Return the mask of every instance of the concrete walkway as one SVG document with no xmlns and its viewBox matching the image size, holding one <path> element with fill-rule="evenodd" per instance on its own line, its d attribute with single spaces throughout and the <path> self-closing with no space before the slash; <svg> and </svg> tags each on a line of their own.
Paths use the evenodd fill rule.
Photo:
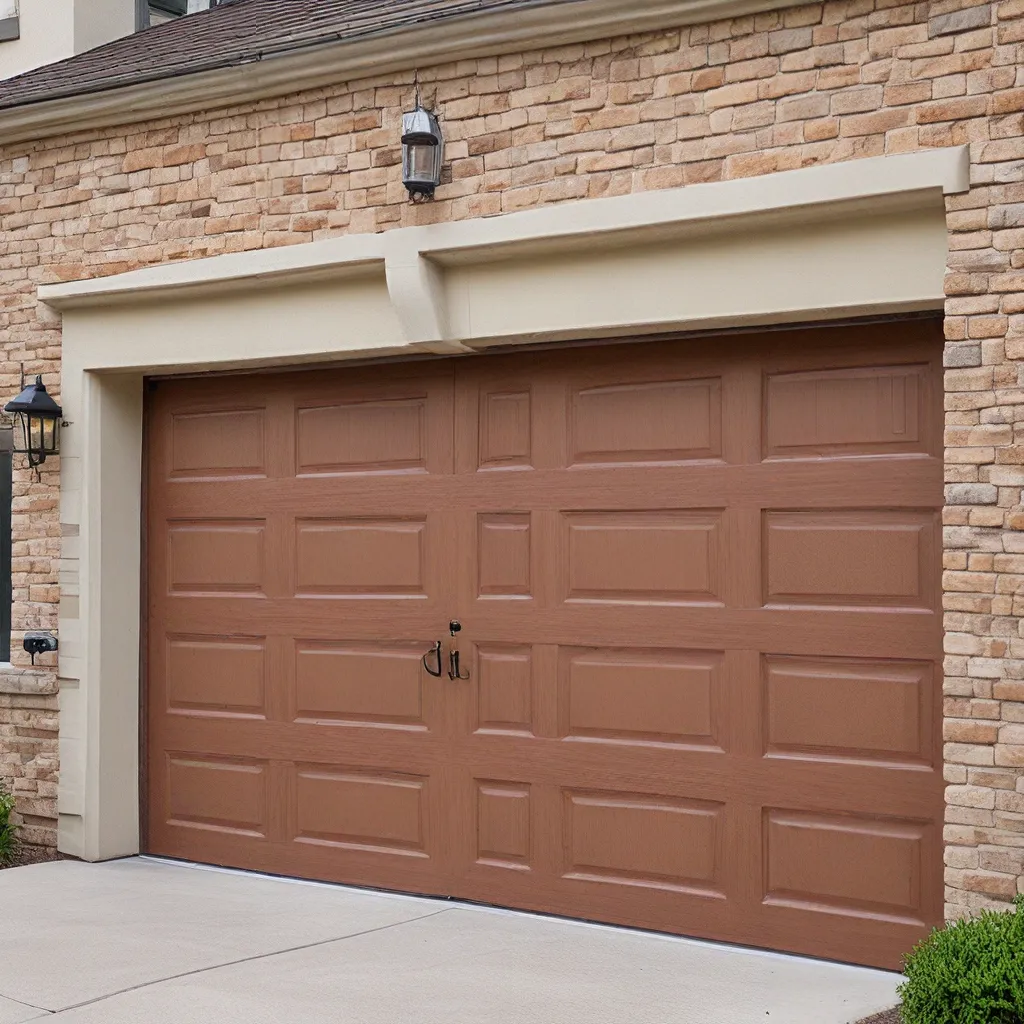
<svg viewBox="0 0 1024 1024">
<path fill-rule="evenodd" d="M 455 904 L 134 859 L 98 865 L 64 862 L 0 871 L 0 910 L 4 917 L 0 958 L 0 1024 L 49 1019 L 66 1024 L 605 1024 L 845 1024 L 895 1004 L 896 975 L 692 941 Z"/>
</svg>

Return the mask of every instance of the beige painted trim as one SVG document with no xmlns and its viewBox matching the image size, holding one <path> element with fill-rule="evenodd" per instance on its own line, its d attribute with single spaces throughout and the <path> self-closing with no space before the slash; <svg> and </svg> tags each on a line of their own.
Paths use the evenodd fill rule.
<svg viewBox="0 0 1024 1024">
<path fill-rule="evenodd" d="M 794 6 L 806 0 L 643 0 L 542 0 L 533 6 L 471 14 L 353 39 L 316 44 L 292 43 L 241 64 L 109 89 L 102 92 L 67 95 L 0 111 L 0 144 L 37 139 L 73 131 L 165 117 L 198 110 L 208 110 L 389 73 L 474 58 L 655 31 Z"/>
<path fill-rule="evenodd" d="M 138 755 L 142 404 L 144 374 L 333 362 L 358 357 L 475 351 L 495 342 L 518 345 L 569 337 L 603 337 L 942 308 L 947 245 L 943 194 L 968 188 L 966 149 L 952 149 L 796 171 L 761 178 L 565 205 L 495 218 L 347 237 L 298 246 L 160 266 L 113 277 L 41 287 L 40 299 L 63 312 L 62 403 L 71 425 L 62 433 L 61 484 L 62 555 L 59 840 L 61 850 L 94 861 L 138 851 Z"/>
<path fill-rule="evenodd" d="M 40 286 L 39 299 L 59 310 L 197 297 L 212 293 L 321 281 L 352 284 L 385 273 L 396 309 L 403 311 L 407 343 L 414 343 L 422 333 L 430 340 L 448 340 L 452 329 L 445 312 L 441 293 L 447 268 L 503 261 L 676 241 L 698 245 L 701 237 L 734 226 L 747 233 L 756 225 L 768 232 L 787 226 L 827 222 L 849 217 L 896 215 L 919 209 L 933 209 L 942 196 L 969 190 L 969 148 L 962 146 L 896 156 L 871 158 L 710 184 L 549 206 L 504 216 L 392 230 L 381 234 L 355 234 L 312 243 L 176 262 L 107 277 Z M 416 295 L 427 302 L 429 313 L 411 310 Z"/>
</svg>

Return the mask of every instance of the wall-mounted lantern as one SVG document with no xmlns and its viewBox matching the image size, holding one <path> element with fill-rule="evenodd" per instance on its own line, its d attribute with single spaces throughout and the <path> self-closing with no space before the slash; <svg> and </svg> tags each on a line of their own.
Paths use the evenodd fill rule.
<svg viewBox="0 0 1024 1024">
<path fill-rule="evenodd" d="M 417 102 L 416 110 L 403 115 L 402 147 L 403 151 L 403 183 L 413 199 L 433 197 L 435 190 L 440 183 L 444 148 L 444 140 L 437 120 L 434 114 L 426 110 Z"/>
<path fill-rule="evenodd" d="M 5 406 L 5 411 L 15 420 L 14 452 L 26 455 L 30 466 L 35 467 L 44 463 L 47 457 L 59 453 L 60 428 L 63 416 L 62 409 L 48 393 L 41 377 L 37 375 L 35 383 L 24 388 L 21 394 Z"/>
</svg>

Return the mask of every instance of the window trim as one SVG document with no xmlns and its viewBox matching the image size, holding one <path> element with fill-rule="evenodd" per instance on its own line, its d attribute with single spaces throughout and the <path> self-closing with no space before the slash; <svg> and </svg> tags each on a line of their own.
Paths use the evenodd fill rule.
<svg viewBox="0 0 1024 1024">
<path fill-rule="evenodd" d="M 9 663 L 11 659 L 11 645 L 13 591 L 12 568 L 12 512 L 13 490 L 13 428 L 2 428 L 0 432 L 0 662 Z"/>
</svg>

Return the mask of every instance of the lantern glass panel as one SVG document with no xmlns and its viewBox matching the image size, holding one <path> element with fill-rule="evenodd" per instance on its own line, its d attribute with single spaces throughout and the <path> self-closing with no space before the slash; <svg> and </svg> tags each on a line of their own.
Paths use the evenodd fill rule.
<svg viewBox="0 0 1024 1024">
<path fill-rule="evenodd" d="M 407 158 L 406 179 L 428 183 L 436 182 L 436 161 L 438 148 L 435 144 L 420 142 L 414 142 L 407 145 Z"/>
<path fill-rule="evenodd" d="M 59 439 L 60 421 L 51 417 L 44 417 L 27 413 L 18 413 L 15 418 L 15 450 L 30 456 L 30 464 L 34 464 L 47 456 L 56 454 L 59 449 Z"/>
</svg>

